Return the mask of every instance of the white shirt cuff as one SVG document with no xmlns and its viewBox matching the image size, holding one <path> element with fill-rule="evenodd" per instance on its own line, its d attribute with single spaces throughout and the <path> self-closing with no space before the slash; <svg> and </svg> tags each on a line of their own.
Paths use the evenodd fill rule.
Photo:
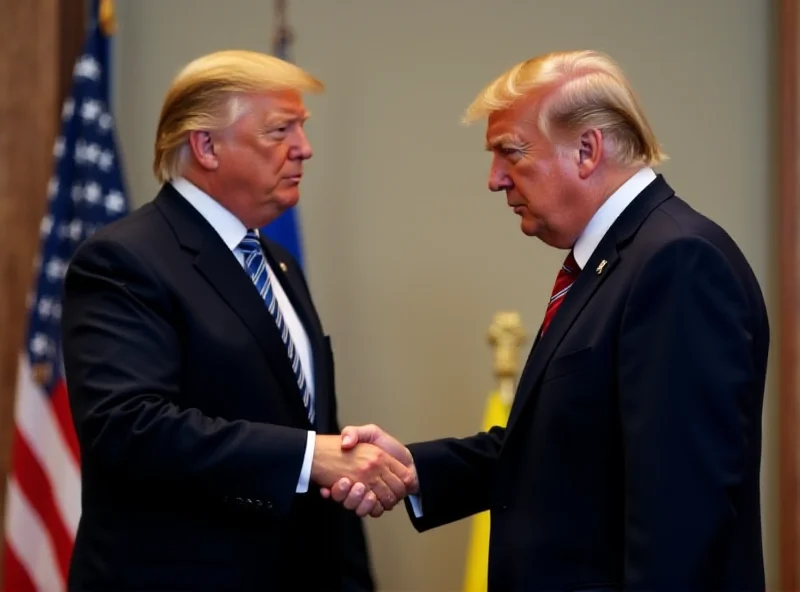
<svg viewBox="0 0 800 592">
<path fill-rule="evenodd" d="M 311 470 L 315 446 L 315 439 L 316 433 L 313 431 L 309 431 L 308 434 L 304 458 L 299 479 L 297 486 L 296 493 L 306 493 L 308 490 Z"/>
<path fill-rule="evenodd" d="M 419 495 L 409 495 L 408 498 L 414 512 L 415 518 L 420 518 L 423 516 L 421 500 Z"/>
</svg>

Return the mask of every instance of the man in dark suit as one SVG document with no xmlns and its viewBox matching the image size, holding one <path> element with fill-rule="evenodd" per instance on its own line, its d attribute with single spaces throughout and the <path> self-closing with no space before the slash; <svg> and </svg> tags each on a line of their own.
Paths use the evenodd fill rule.
<svg viewBox="0 0 800 592">
<path fill-rule="evenodd" d="M 66 275 L 63 321 L 64 359 L 71 408 L 80 444 L 82 468 L 82 510 L 69 577 L 71 591 L 374 590 L 361 519 L 317 492 L 343 475 L 368 483 L 370 510 L 375 516 L 403 495 L 410 470 L 372 444 L 346 452 L 340 446 L 332 351 L 299 266 L 284 249 L 256 232 L 298 201 L 303 164 L 312 154 L 303 128 L 307 115 L 301 93 L 321 90 L 322 84 L 295 66 L 259 53 L 231 51 L 207 55 L 188 65 L 173 82 L 164 101 L 155 146 L 155 174 L 164 185 L 155 200 L 124 219 L 99 231 L 79 248 Z"/>
<path fill-rule="evenodd" d="M 548 54 L 517 65 L 487 87 L 468 110 L 468 120 L 488 116 L 487 147 L 493 154 L 489 185 L 492 191 L 504 191 L 526 234 L 568 252 L 520 381 L 507 426 L 462 439 L 451 438 L 405 446 L 375 426 L 344 429 L 343 446 L 359 441 L 376 443 L 416 470 L 419 483 L 406 503 L 414 525 L 420 532 L 491 509 L 489 589 L 495 591 L 629 590 L 634 591 L 756 591 L 764 589 L 759 492 L 762 408 L 769 338 L 767 314 L 758 282 L 741 251 L 723 229 L 688 206 L 652 168 L 664 157 L 622 70 L 604 54 L 578 51 Z M 362 501 L 343 479 L 333 490 L 333 497 L 354 508 Z"/>
</svg>

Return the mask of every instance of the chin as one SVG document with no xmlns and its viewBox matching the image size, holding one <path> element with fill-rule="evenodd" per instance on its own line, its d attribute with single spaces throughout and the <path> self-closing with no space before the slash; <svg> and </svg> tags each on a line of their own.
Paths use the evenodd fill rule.
<svg viewBox="0 0 800 592">
<path fill-rule="evenodd" d="M 290 190 L 285 190 L 274 196 L 276 203 L 282 211 L 289 209 L 295 206 L 299 203 L 299 190 L 295 188 Z"/>
<path fill-rule="evenodd" d="M 557 248 L 563 248 L 560 243 L 557 236 L 555 236 L 545 227 L 541 224 L 535 221 L 526 220 L 522 220 L 521 225 L 521 230 L 526 236 L 538 238 L 540 241 L 549 246 Z"/>
<path fill-rule="evenodd" d="M 520 228 L 523 233 L 527 236 L 533 237 L 538 236 L 541 230 L 541 226 L 534 222 L 528 220 L 522 219 L 520 223 Z"/>
</svg>

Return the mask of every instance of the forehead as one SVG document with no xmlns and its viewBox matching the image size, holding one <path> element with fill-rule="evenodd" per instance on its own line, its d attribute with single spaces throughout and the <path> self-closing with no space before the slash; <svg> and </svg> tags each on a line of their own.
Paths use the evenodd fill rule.
<svg viewBox="0 0 800 592">
<path fill-rule="evenodd" d="M 283 90 L 279 91 L 269 91 L 252 95 L 249 97 L 253 106 L 253 110 L 259 117 L 273 118 L 271 117 L 292 119 L 293 118 L 302 118 L 307 116 L 307 110 L 303 102 L 302 96 L 299 92 L 290 90 Z"/>
<path fill-rule="evenodd" d="M 537 123 L 538 111 L 536 102 L 532 97 L 517 101 L 508 108 L 491 113 L 488 118 L 486 132 L 486 140 L 489 147 L 502 143 L 522 140 L 530 142 L 538 139 L 540 134 Z"/>
</svg>

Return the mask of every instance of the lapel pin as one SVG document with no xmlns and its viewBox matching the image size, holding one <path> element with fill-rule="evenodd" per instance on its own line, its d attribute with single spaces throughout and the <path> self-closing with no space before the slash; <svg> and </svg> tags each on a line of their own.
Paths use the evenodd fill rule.
<svg viewBox="0 0 800 592">
<path fill-rule="evenodd" d="M 282 271 L 285 272 L 287 271 L 287 267 L 285 263 L 281 261 L 279 264 Z"/>
<path fill-rule="evenodd" d="M 600 263 L 596 269 L 596 273 L 599 275 L 602 273 L 607 263 L 607 260 L 603 259 Z"/>
</svg>

